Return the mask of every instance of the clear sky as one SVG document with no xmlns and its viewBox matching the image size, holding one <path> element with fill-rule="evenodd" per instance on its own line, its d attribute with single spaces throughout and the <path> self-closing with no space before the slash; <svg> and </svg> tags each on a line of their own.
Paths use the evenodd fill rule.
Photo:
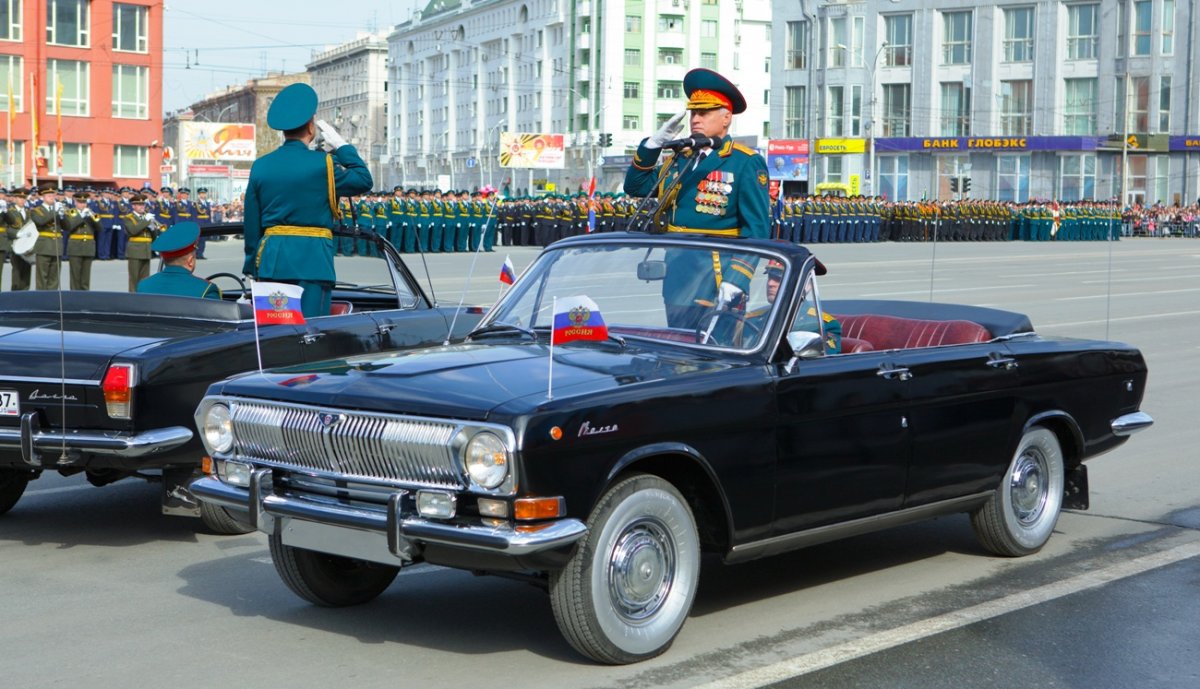
<svg viewBox="0 0 1200 689">
<path fill-rule="evenodd" d="M 426 0 L 177 0 L 167 0 L 164 14 L 163 105 L 166 112 L 179 110 L 228 85 L 239 84 L 268 71 L 302 71 L 313 53 L 353 39 L 358 31 L 386 32 L 395 24 L 409 20 L 413 10 L 425 6 Z"/>
</svg>

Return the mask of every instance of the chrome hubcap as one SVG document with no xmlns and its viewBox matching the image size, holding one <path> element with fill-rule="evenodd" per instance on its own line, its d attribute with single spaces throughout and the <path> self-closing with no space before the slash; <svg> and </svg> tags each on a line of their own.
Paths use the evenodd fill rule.
<svg viewBox="0 0 1200 689">
<path fill-rule="evenodd" d="M 1047 498 L 1048 463 L 1043 454 L 1035 448 L 1027 448 L 1016 461 L 1010 480 L 1010 495 L 1014 514 L 1020 523 L 1027 526 L 1037 521 L 1044 509 Z"/>
<path fill-rule="evenodd" d="M 609 563 L 608 581 L 612 601 L 617 612 L 625 619 L 635 622 L 650 618 L 659 610 L 671 591 L 676 566 L 674 541 L 665 527 L 656 520 L 645 519 L 629 525 L 619 536 L 614 546 Z"/>
</svg>

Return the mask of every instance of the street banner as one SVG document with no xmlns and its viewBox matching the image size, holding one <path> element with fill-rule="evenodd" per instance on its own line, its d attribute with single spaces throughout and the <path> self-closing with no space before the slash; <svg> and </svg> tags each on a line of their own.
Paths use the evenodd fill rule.
<svg viewBox="0 0 1200 689">
<path fill-rule="evenodd" d="M 189 161 L 200 160 L 219 162 L 254 161 L 256 157 L 255 124 L 234 123 L 184 122 L 180 125 L 182 130 L 184 158 Z"/>
<path fill-rule="evenodd" d="M 562 134 L 528 133 L 519 133 L 501 132 L 500 165 L 506 168 L 529 168 L 564 169 L 565 159 L 564 138 Z"/>
</svg>

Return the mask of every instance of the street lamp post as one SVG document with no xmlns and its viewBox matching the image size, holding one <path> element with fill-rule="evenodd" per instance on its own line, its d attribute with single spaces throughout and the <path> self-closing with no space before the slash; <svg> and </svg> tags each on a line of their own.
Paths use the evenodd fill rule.
<svg viewBox="0 0 1200 689">
<path fill-rule="evenodd" d="M 869 104 L 870 120 L 867 128 L 869 152 L 868 175 L 868 186 L 869 196 L 877 196 L 875 187 L 876 181 L 876 152 L 874 143 L 876 119 L 876 72 L 879 58 L 882 53 L 889 45 L 887 41 L 883 41 L 880 46 L 870 66 L 869 75 L 870 100 Z"/>
</svg>

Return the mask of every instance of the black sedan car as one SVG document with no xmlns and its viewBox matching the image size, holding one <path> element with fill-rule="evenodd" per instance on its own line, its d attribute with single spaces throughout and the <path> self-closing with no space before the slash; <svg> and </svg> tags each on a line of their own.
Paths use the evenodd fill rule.
<svg viewBox="0 0 1200 689">
<path fill-rule="evenodd" d="M 1112 449 L 1153 421 L 1138 409 L 1146 386 L 1147 368 L 1138 349 L 1118 343 L 1041 337 L 1021 314 L 969 306 L 880 301 L 821 302 L 817 278 L 825 269 L 805 248 L 775 242 L 679 235 L 602 234 L 564 240 L 548 248 L 462 344 L 345 358 L 314 366 L 236 377 L 212 386 L 195 413 L 214 471 L 191 485 L 200 498 L 241 512 L 268 537 L 278 574 L 296 594 L 318 605 L 335 606 L 367 602 L 388 587 L 402 566 L 422 561 L 469 570 L 521 575 L 546 586 L 559 628 L 575 650 L 601 663 L 629 663 L 660 654 L 671 644 L 691 609 L 704 550 L 738 562 L 947 513 L 968 513 L 985 549 L 1010 557 L 1036 552 L 1048 541 L 1063 506 L 1087 507 L 1085 460 Z"/>
<path fill-rule="evenodd" d="M 247 528 L 222 509 L 193 500 L 185 487 L 200 467 L 203 451 L 192 422 L 194 410 L 210 384 L 236 373 L 271 366 L 303 364 L 335 357 L 437 344 L 464 336 L 482 318 L 482 308 L 436 308 L 390 244 L 371 236 L 381 256 L 338 260 L 339 276 L 357 281 L 334 286 L 334 315 L 310 319 L 303 325 L 256 326 L 241 277 L 230 274 L 211 276 L 225 290 L 223 300 L 106 292 L 21 292 L 0 294 L 0 515 L 14 508 L 30 481 L 49 471 L 68 475 L 83 472 L 92 484 L 102 485 L 133 476 L 162 482 L 165 513 L 201 517 L 209 529 L 225 533 L 244 532 Z"/>
</svg>

